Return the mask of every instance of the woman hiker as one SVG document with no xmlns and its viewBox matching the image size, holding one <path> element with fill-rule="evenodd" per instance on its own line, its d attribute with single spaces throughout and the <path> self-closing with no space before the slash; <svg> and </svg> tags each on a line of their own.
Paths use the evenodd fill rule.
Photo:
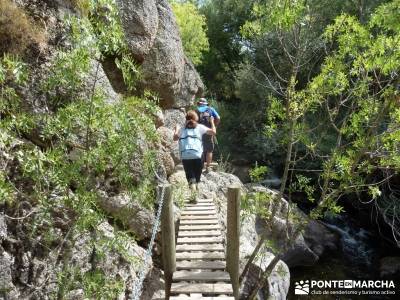
<svg viewBox="0 0 400 300">
<path fill-rule="evenodd" d="M 198 123 L 199 119 L 198 114 L 192 110 L 187 112 L 186 117 L 185 127 L 181 128 L 176 124 L 173 140 L 175 141 L 179 140 L 179 147 L 180 155 L 186 176 L 188 182 L 192 193 L 191 200 L 195 202 L 198 190 L 198 184 L 200 181 L 202 170 L 202 158 L 203 150 L 202 137 L 206 134 L 212 136 L 216 136 L 216 130 L 213 118 L 210 118 L 211 128 L 210 128 Z"/>
</svg>

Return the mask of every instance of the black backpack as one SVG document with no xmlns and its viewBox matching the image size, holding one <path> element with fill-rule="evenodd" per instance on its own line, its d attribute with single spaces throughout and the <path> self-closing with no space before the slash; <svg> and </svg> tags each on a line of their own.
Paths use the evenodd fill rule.
<svg viewBox="0 0 400 300">
<path fill-rule="evenodd" d="M 204 112 L 201 112 L 197 111 L 199 118 L 199 124 L 201 124 L 209 128 L 211 128 L 211 122 L 210 120 L 212 116 L 212 112 L 211 108 L 207 108 Z"/>
</svg>

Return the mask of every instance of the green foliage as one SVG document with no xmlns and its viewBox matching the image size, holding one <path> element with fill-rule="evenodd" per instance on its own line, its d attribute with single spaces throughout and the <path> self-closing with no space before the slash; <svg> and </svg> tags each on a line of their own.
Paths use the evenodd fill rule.
<svg viewBox="0 0 400 300">
<path fill-rule="evenodd" d="M 29 73 L 27 69 L 27 65 L 18 58 L 10 55 L 4 55 L 0 61 L 0 115 L 9 115 L 19 109 L 21 100 L 16 89 L 15 88 L 14 84 L 21 86 L 25 86 L 28 78 Z"/>
<path fill-rule="evenodd" d="M 220 1 L 207 1 L 200 7 L 200 11 L 206 16 L 207 29 L 207 35 L 210 45 L 210 50 L 204 54 L 202 62 L 198 67 L 210 94 L 216 97 L 218 101 L 225 100 L 237 100 L 235 93 L 235 74 L 244 58 L 242 49 L 245 45 L 242 40 L 239 33 L 239 29 L 250 15 L 251 7 L 255 0 L 245 0 L 241 1 L 235 0 L 222 0 Z"/>
<path fill-rule="evenodd" d="M 333 149 L 329 161 L 324 164 L 324 178 L 325 182 L 322 194 L 321 205 L 335 214 L 343 211 L 336 203 L 337 198 L 350 193 L 360 193 L 364 192 L 376 201 L 380 202 L 381 188 L 398 171 L 399 152 L 395 145 L 399 143 L 399 137 L 396 132 L 399 124 L 395 116 L 398 110 L 398 90 L 396 86 L 398 79 L 397 71 L 399 67 L 399 46 L 397 42 L 400 37 L 397 31 L 393 31 L 399 21 L 398 14 L 399 1 L 393 1 L 378 8 L 368 24 L 363 24 L 353 17 L 348 15 L 343 15 L 337 18 L 334 24 L 328 27 L 325 33 L 325 37 L 329 42 L 337 43 L 337 49 L 325 60 L 320 73 L 309 85 L 310 95 L 323 101 L 340 97 L 341 101 L 333 101 L 327 106 L 331 121 L 331 126 L 335 126 L 338 133 L 338 147 Z M 380 180 L 374 179 L 379 174 Z"/>
<path fill-rule="evenodd" d="M 94 30 L 99 47 L 99 50 L 105 55 L 126 55 L 127 47 L 124 37 L 124 33 L 120 21 L 117 8 L 114 0 L 87 0 L 89 3 L 89 18 Z"/>
<path fill-rule="evenodd" d="M 15 199 L 14 198 L 15 191 L 14 191 L 13 187 L 7 179 L 6 176 L 5 172 L 2 170 L 0 172 L 0 205 L 6 203 L 11 204 L 13 203 Z M 1 143 L 0 146 L 2 146 Z"/>
<path fill-rule="evenodd" d="M 267 220 L 271 215 L 269 208 L 274 201 L 274 197 L 272 194 L 261 192 L 254 192 L 256 193 L 251 193 L 243 195 L 241 201 L 241 209 L 242 211 L 241 218 L 244 219 L 250 216 L 259 216 Z"/>
<path fill-rule="evenodd" d="M 61 285 L 62 289 L 59 290 L 57 296 L 61 298 L 66 297 L 67 292 L 75 289 L 82 288 L 84 289 L 85 297 L 89 299 L 96 299 L 109 300 L 114 299 L 123 292 L 125 287 L 124 282 L 120 279 L 109 278 L 100 270 L 91 270 L 83 273 L 76 267 L 67 266 L 62 272 L 58 273 L 58 281 Z"/>
<path fill-rule="evenodd" d="M 195 65 L 199 65 L 202 61 L 203 53 L 209 51 L 209 44 L 206 33 L 207 31 L 207 26 L 205 21 L 205 17 L 202 15 L 194 4 L 188 2 L 186 3 L 180 3 L 176 1 L 172 1 L 172 7 L 178 23 L 180 29 L 180 33 L 182 40 L 183 46 L 185 53 L 192 61 Z"/>
<path fill-rule="evenodd" d="M 263 34 L 268 31 L 271 31 L 277 28 L 281 30 L 291 30 L 298 22 L 307 22 L 307 17 L 304 17 L 304 12 L 306 9 L 306 5 L 307 1 L 293 1 L 271 0 L 264 3 L 256 3 L 253 7 L 253 16 L 256 20 L 247 22 L 242 26 L 241 32 L 244 36 L 251 37 Z"/>
<path fill-rule="evenodd" d="M 87 297 L 95 299 L 115 299 L 116 295 L 118 295 L 122 293 L 124 289 L 124 285 L 123 280 L 119 279 L 110 280 L 102 271 L 96 270 L 97 271 L 88 272 L 84 274 L 83 279 L 83 283 L 86 296 Z"/>
<path fill-rule="evenodd" d="M 265 175 L 268 173 L 268 167 L 264 166 L 258 166 L 256 163 L 256 166 L 254 168 L 250 169 L 249 174 L 251 181 L 257 183 L 255 182 L 259 182 L 263 180 Z"/>
<path fill-rule="evenodd" d="M 309 178 L 299 174 L 297 174 L 296 177 L 297 180 L 291 183 L 288 189 L 292 192 L 304 192 L 306 195 L 308 200 L 312 202 L 316 201 L 315 200 L 314 194 L 315 190 L 315 188 L 312 184 L 311 178 Z"/>
</svg>

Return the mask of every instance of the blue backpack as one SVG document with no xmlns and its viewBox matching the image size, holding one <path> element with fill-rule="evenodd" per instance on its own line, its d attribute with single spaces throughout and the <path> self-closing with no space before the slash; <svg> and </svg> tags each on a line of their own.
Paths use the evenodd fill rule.
<svg viewBox="0 0 400 300">
<path fill-rule="evenodd" d="M 212 111 L 211 108 L 208 107 L 204 112 L 199 112 L 201 111 L 197 110 L 197 113 L 199 117 L 199 124 L 201 124 L 209 128 L 211 128 L 211 122 L 210 120 L 212 115 Z"/>
<path fill-rule="evenodd" d="M 179 147 L 181 159 L 198 159 L 202 157 L 203 149 L 202 142 L 202 138 L 200 132 L 198 128 L 183 128 L 181 134 L 179 141 Z"/>
</svg>

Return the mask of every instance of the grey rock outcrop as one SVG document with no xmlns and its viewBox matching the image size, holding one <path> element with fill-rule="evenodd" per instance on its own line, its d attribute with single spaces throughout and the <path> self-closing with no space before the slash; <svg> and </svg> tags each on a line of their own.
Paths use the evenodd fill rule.
<svg viewBox="0 0 400 300">
<path fill-rule="evenodd" d="M 164 111 L 165 127 L 170 128 L 168 129 L 174 130 L 176 124 L 177 125 L 182 126 L 185 122 L 185 114 L 184 110 L 178 109 L 168 109 Z"/>
<path fill-rule="evenodd" d="M 337 250 L 337 246 L 339 237 L 325 226 L 317 221 L 313 220 L 308 220 L 302 212 L 296 207 L 292 208 L 292 213 L 295 213 L 300 222 L 296 224 L 290 221 L 288 225 L 286 219 L 289 203 L 283 198 L 278 202 L 274 202 L 278 207 L 277 212 L 273 219 L 272 224 L 268 224 L 259 217 L 256 221 L 259 235 L 265 234 L 270 239 L 274 241 L 278 247 L 283 247 L 285 242 L 283 238 L 286 234 L 287 227 L 289 227 L 289 232 L 294 232 L 299 224 L 299 223 L 306 224 L 303 232 L 299 234 L 291 247 L 284 254 L 282 259 L 289 267 L 302 266 L 310 266 L 315 264 L 326 250 Z M 267 193 L 274 196 L 277 192 L 260 185 L 248 184 L 247 188 L 250 195 L 255 192 Z M 270 204 L 269 210 L 272 209 Z"/>
<path fill-rule="evenodd" d="M 180 162 L 179 152 L 178 147 L 178 143 L 173 140 L 174 131 L 166 127 L 162 126 L 157 129 L 157 131 L 160 136 L 161 143 L 162 149 L 161 157 L 168 176 L 172 174 L 175 168 L 175 164 L 179 164 Z"/>
<path fill-rule="evenodd" d="M 113 104 L 117 102 L 120 98 L 120 97 L 114 90 L 105 72 L 101 63 L 92 59 L 90 66 L 90 70 L 87 77 L 86 76 L 84 84 L 85 86 L 85 90 L 87 94 L 94 88 L 102 92 L 102 93 L 107 104 Z M 91 96 L 90 94 L 86 96 Z"/>
<path fill-rule="evenodd" d="M 167 144 L 167 148 L 176 165 L 180 163 L 180 156 L 178 143 L 173 141 L 173 133 L 176 125 L 181 126 L 185 123 L 185 112 L 180 109 L 169 109 L 164 111 L 164 118 L 165 122 L 164 127 L 161 135 L 163 142 Z"/>
<path fill-rule="evenodd" d="M 159 21 L 156 1 L 142 0 L 144 1 L 136 0 L 116 0 L 119 7 L 121 21 L 127 38 L 127 42 L 134 57 L 141 62 L 150 51 L 153 45 L 158 29 Z"/>
<path fill-rule="evenodd" d="M 117 1 L 118 6 L 122 19 L 122 23 L 126 39 L 132 53 L 141 65 L 143 77 L 140 87 L 142 89 L 149 89 L 159 94 L 161 100 L 161 104 L 164 108 L 179 107 L 184 107 L 192 104 L 192 97 L 195 95 L 200 95 L 205 88 L 199 76 L 191 62 L 187 58 L 184 53 L 178 27 L 172 10 L 167 0 L 129 0 L 127 1 Z"/>
<path fill-rule="evenodd" d="M 5 220 L 4 214 L 0 214 L 0 242 L 6 238 L 7 236 L 7 228 Z"/>
<path fill-rule="evenodd" d="M 269 278 L 268 285 L 268 289 L 264 291 L 264 299 L 285 300 L 289 290 L 290 282 L 290 272 L 286 263 L 282 261 L 279 261 L 273 270 Z M 241 269 L 243 269 L 248 259 L 251 255 L 258 242 L 259 238 L 257 231 L 256 217 L 250 216 L 243 220 L 241 224 L 240 247 Z M 244 283 L 240 294 L 245 297 L 249 293 L 249 289 L 260 280 L 260 270 L 263 271 L 267 268 L 270 262 L 274 257 L 274 255 L 268 251 L 264 251 L 255 259 L 254 263 L 250 268 L 248 273 L 243 281 Z"/>
<path fill-rule="evenodd" d="M 8 295 L 11 299 L 17 299 L 19 295 L 12 281 L 12 273 L 11 269 L 13 265 L 14 261 L 13 257 L 8 253 L 4 251 L 3 252 L 0 246 L 0 298 L 1 296 L 1 291 L 6 291 Z"/>
<path fill-rule="evenodd" d="M 8 299 L 12 300 L 23 299 L 53 299 L 60 291 L 60 275 L 68 276 L 68 271 L 78 272 L 83 276 L 89 274 L 95 264 L 96 268 L 110 280 L 122 283 L 124 287 L 116 299 L 125 299 L 125 295 L 130 294 L 132 290 L 132 284 L 136 278 L 139 271 L 142 266 L 131 261 L 140 260 L 146 251 L 131 240 L 125 240 L 123 246 L 126 251 L 122 254 L 116 251 L 118 242 L 114 228 L 108 222 L 103 222 L 98 227 L 96 239 L 98 245 L 103 245 L 100 250 L 102 255 L 93 260 L 95 248 L 93 246 L 93 237 L 90 232 L 84 231 L 70 236 L 65 240 L 60 231 L 57 227 L 55 232 L 59 239 L 54 241 L 56 245 L 61 245 L 64 252 L 60 253 L 60 247 L 44 248 L 40 244 L 45 241 L 46 237 L 41 235 L 36 236 L 37 243 L 31 243 L 12 233 L 7 238 L 7 252 L 0 245 L 0 299 Z M 73 282 L 75 288 L 66 291 L 66 295 L 60 296 L 64 299 L 86 300 L 87 296 L 83 291 L 88 291 L 83 282 Z M 148 267 L 144 270 L 146 274 L 153 267 L 151 258 Z M 14 225 L 16 221 L 9 221 Z"/>
<path fill-rule="evenodd" d="M 139 240 L 150 238 L 151 234 L 151 230 L 154 223 L 154 219 L 153 212 L 144 208 L 136 201 L 126 194 L 123 194 L 112 197 L 108 197 L 104 195 L 99 198 L 99 206 L 114 217 L 120 220 L 126 224 L 130 230 L 134 233 L 136 238 Z"/>
</svg>

